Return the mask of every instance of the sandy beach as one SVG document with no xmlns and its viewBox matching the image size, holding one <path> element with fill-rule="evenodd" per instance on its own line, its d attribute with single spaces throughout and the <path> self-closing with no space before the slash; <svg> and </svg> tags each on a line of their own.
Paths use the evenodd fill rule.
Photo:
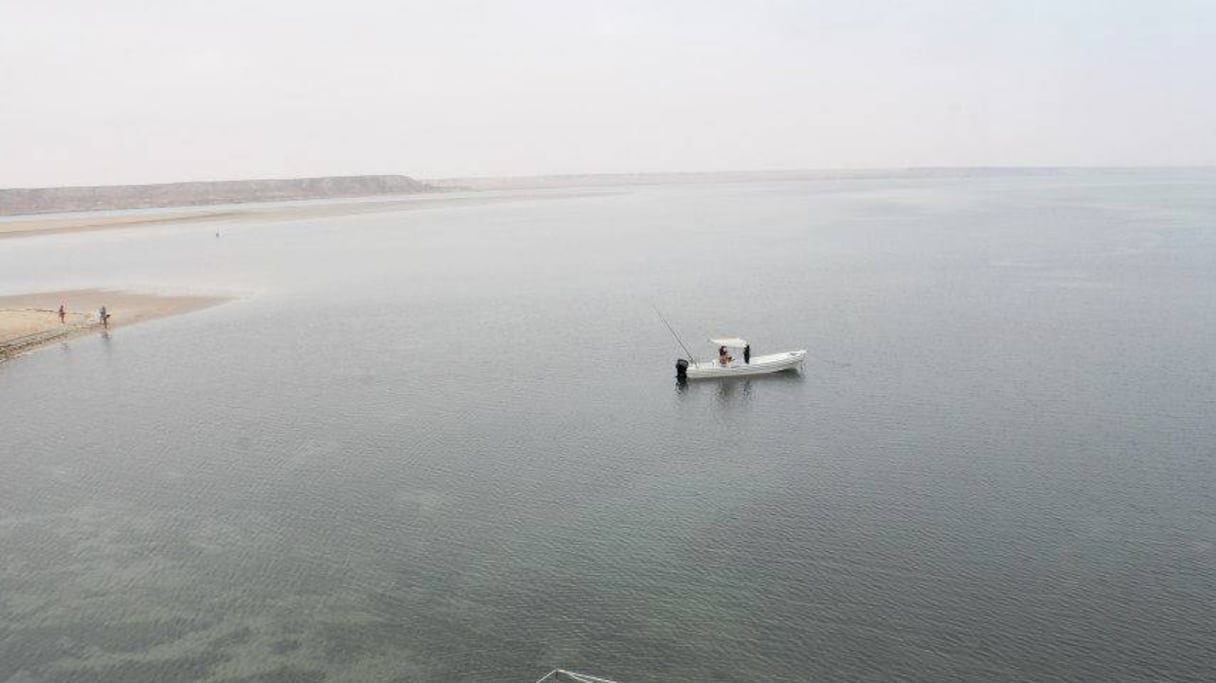
<svg viewBox="0 0 1216 683">
<path fill-rule="evenodd" d="M 136 214 L 115 214 L 108 212 L 83 212 L 78 214 L 32 215 L 5 217 L 0 220 L 0 239 L 113 229 L 146 227 L 239 220 L 243 222 L 291 220 L 417 210 L 448 207 L 573 198 L 594 194 L 607 194 L 613 191 L 603 189 L 581 190 L 560 188 L 556 189 L 535 189 L 504 194 L 461 193 L 453 190 L 446 194 L 431 194 L 385 199 L 335 200 L 315 203 L 291 204 L 246 204 L 233 207 L 186 209 L 180 208 L 141 211 Z"/>
<path fill-rule="evenodd" d="M 103 330 L 98 311 L 104 304 L 110 316 L 109 328 L 117 328 L 144 321 L 194 311 L 231 300 L 218 297 L 172 296 L 105 290 L 67 290 L 35 293 L 0 297 L 0 360 L 43 346 Z M 61 304 L 66 308 L 64 320 L 60 321 L 57 311 Z"/>
<path fill-rule="evenodd" d="M 32 217 L 20 217 L 15 220 L 7 220 L 0 222 L 0 239 L 41 234 L 50 234 L 108 229 L 218 220 L 239 217 L 241 212 L 225 211 L 198 211 L 184 214 L 180 212 L 168 213 L 114 216 L 82 213 L 78 216 Z"/>
</svg>

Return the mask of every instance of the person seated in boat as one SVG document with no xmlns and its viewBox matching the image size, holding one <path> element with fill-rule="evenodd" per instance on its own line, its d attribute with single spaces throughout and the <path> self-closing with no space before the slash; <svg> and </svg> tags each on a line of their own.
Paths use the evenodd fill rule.
<svg viewBox="0 0 1216 683">
<path fill-rule="evenodd" d="M 719 360 L 721 365 L 727 365 L 734 360 L 732 356 L 728 355 L 727 350 L 725 346 L 721 346 L 719 350 Z"/>
</svg>

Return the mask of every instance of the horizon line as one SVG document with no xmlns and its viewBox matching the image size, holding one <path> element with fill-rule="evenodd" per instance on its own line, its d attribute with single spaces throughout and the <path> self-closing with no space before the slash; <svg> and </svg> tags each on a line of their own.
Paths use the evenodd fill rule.
<svg viewBox="0 0 1216 683">
<path fill-rule="evenodd" d="M 1216 170 L 1216 163 L 1207 164 L 1099 165 L 926 165 L 854 167 L 818 167 L 661 171 L 612 171 L 533 173 L 500 175 L 463 175 L 423 176 L 404 173 L 354 173 L 334 175 L 308 175 L 298 176 L 217 178 L 123 183 L 51 185 L 0 187 L 0 191 L 27 190 L 144 187 L 199 183 L 323 180 L 327 179 L 388 177 L 405 178 L 424 183 L 463 180 L 510 180 L 600 178 L 679 177 L 737 175 L 789 175 L 803 173 L 865 174 L 902 172 L 1003 171 L 1007 172 L 1030 171 L 1134 171 L 1157 170 Z"/>
</svg>

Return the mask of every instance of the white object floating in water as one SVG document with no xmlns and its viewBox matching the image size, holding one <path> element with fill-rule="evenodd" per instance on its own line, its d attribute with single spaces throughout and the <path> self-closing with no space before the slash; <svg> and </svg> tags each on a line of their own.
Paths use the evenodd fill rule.
<svg viewBox="0 0 1216 683">
<path fill-rule="evenodd" d="M 538 683 L 617 683 L 609 679 L 579 673 L 560 669 L 554 669 L 536 682 Z"/>
<path fill-rule="evenodd" d="M 708 379 L 747 376 L 773 373 L 788 370 L 800 370 L 807 354 L 805 349 L 751 357 L 748 341 L 737 337 L 721 337 L 708 340 L 715 345 L 733 350 L 745 350 L 740 354 L 721 356 L 712 360 L 678 359 L 676 363 L 677 377 L 681 379 Z"/>
</svg>

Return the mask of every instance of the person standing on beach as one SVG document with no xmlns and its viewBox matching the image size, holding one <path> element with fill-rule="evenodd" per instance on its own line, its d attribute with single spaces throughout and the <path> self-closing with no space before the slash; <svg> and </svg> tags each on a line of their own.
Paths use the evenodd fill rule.
<svg viewBox="0 0 1216 683">
<path fill-rule="evenodd" d="M 65 324 L 65 320 L 66 314 L 65 307 L 62 302 L 58 310 L 58 314 L 61 324 Z"/>
</svg>

